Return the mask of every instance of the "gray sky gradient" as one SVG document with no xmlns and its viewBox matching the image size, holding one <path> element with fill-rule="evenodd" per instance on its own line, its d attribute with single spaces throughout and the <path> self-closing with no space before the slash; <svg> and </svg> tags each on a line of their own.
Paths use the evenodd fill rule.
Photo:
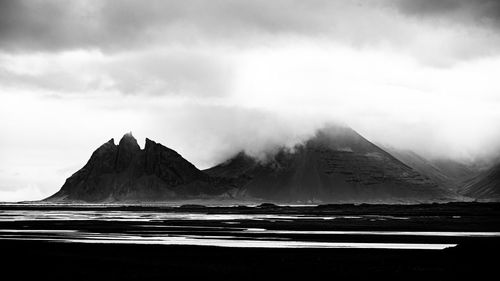
<svg viewBox="0 0 500 281">
<path fill-rule="evenodd" d="M 500 72 L 500 2 L 492 0 L 391 0 L 369 1 L 296 0 L 254 1 L 233 0 L 133 1 L 0 0 L 0 200 L 39 199 L 56 191 L 69 176 L 85 163 L 93 150 L 111 137 L 120 138 L 125 132 L 133 131 L 141 142 L 148 137 L 177 150 L 200 168 L 206 168 L 243 149 L 256 156 L 281 144 L 292 145 L 305 139 L 327 122 L 347 123 L 371 140 L 381 144 L 410 149 L 430 158 L 446 157 L 468 162 L 496 157 L 500 149 L 500 82 L 497 77 Z"/>
</svg>

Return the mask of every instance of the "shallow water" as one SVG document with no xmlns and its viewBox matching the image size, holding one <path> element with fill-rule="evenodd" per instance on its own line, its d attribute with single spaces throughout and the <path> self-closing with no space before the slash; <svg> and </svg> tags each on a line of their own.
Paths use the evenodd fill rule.
<svg viewBox="0 0 500 281">
<path fill-rule="evenodd" d="M 99 220 L 104 221 L 108 220 L 117 221 L 143 221 L 176 220 L 211 220 L 220 221 L 243 220 L 297 220 L 320 219 L 326 220 L 341 219 L 364 219 L 360 216 L 319 216 L 297 215 L 269 214 L 218 214 L 170 212 L 145 212 L 123 211 L 86 211 L 82 210 L 76 211 L 62 211 L 46 210 L 42 211 L 30 210 L 8 210 L 0 212 L 0 221 L 15 221 L 36 220 L 40 219 L 47 220 Z M 380 216 L 365 216 L 366 218 L 383 220 L 388 219 L 409 219 L 402 217 Z"/>
<path fill-rule="evenodd" d="M 34 240 L 70 243 L 107 243 L 210 246 L 228 247 L 275 248 L 339 248 L 384 249 L 408 249 L 439 250 L 455 246 L 459 243 L 468 239 L 496 239 L 500 237 L 500 231 L 479 231 L 476 223 L 472 224 L 461 216 L 401 215 L 377 215 L 370 213 L 365 215 L 333 214 L 305 211 L 301 213 L 299 209 L 286 213 L 259 211 L 259 213 L 245 213 L 236 209 L 217 213 L 207 209 L 185 211 L 181 209 L 142 210 L 138 211 L 95 209 L 28 209 L 0 210 L 0 240 Z M 449 224 L 451 230 L 443 230 L 443 224 Z M 434 229 L 428 224 L 438 228 Z"/>
</svg>

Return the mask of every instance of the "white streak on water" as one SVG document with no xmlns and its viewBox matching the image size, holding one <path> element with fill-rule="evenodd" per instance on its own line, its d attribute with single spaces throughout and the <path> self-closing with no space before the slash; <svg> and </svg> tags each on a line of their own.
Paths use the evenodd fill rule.
<svg viewBox="0 0 500 281">
<path fill-rule="evenodd" d="M 280 234 L 317 235 L 372 235 L 395 236 L 429 236 L 452 237 L 500 237 L 500 232 L 450 232 L 428 231 L 313 231 L 291 230 L 260 230 L 256 231 L 253 229 L 248 229 L 244 232 L 253 233 Z"/>
<path fill-rule="evenodd" d="M 47 229 L 0 229 L 0 233 L 57 233 L 55 234 L 64 233 L 76 233 L 79 231 L 75 230 L 67 230 Z"/>
<path fill-rule="evenodd" d="M 500 232 L 450 232 L 428 231 L 313 231 L 291 230 L 269 230 L 262 228 L 234 228 L 212 227 L 188 226 L 168 226 L 164 228 L 174 228 L 172 229 L 181 228 L 193 229 L 200 228 L 208 230 L 203 232 L 211 232 L 208 229 L 230 230 L 228 231 L 222 231 L 229 233 L 248 233 L 271 234 L 309 235 L 364 235 L 387 236 L 422 236 L 429 237 L 427 236 L 444 237 L 500 237 Z M 76 230 L 47 229 L 0 229 L 0 233 L 46 233 L 63 234 L 86 233 Z M 178 231 L 167 230 L 164 234 L 179 232 L 186 232 L 186 230 Z M 138 231 L 145 234 L 150 231 Z"/>
<path fill-rule="evenodd" d="M 413 243 L 369 243 L 347 242 L 316 242 L 300 241 L 250 240 L 214 239 L 183 237 L 163 237 L 153 238 L 135 236 L 131 236 L 116 238 L 98 238 L 90 236 L 86 240 L 84 236 L 82 239 L 67 239 L 63 240 L 55 239 L 23 238 L 15 240 L 33 240 L 54 241 L 74 243 L 86 243 L 97 244 L 101 243 L 108 244 L 141 244 L 166 245 L 208 246 L 242 248 L 330 248 L 361 249 L 395 249 L 418 250 L 441 250 L 457 246 L 457 244 L 435 244 Z M 9 240 L 9 238 L 5 239 L 0 237 L 3 240 Z"/>
<path fill-rule="evenodd" d="M 334 215 L 326 216 L 304 215 L 263 214 L 216 214 L 194 213 L 166 212 L 160 212 L 114 211 L 88 211 L 84 210 L 72 211 L 60 211 L 46 210 L 42 211 L 26 210 L 8 210 L 0 212 L 0 221 L 19 221 L 42 220 L 79 220 L 118 221 L 145 222 L 169 220 L 197 220 L 212 221 L 217 220 L 221 221 L 254 220 L 322 220 L 346 219 L 350 220 L 367 219 L 385 220 L 389 219 L 393 220 L 410 219 L 405 217 L 383 216 L 376 216 L 372 215 L 362 216 L 342 216 Z"/>
</svg>

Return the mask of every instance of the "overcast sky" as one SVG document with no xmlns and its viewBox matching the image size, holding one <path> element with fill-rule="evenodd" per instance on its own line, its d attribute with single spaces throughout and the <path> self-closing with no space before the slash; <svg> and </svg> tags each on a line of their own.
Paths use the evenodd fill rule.
<svg viewBox="0 0 500 281">
<path fill-rule="evenodd" d="M 243 149 L 254 155 L 276 145 L 291 145 L 305 139 L 326 122 L 344 122 L 376 143 L 415 151 L 428 158 L 449 157 L 462 161 L 470 161 L 499 154 L 500 143 L 500 0 L 383 0 L 379 1 L 287 0 L 229 0 L 129 1 L 0 0 L 0 201 L 39 199 L 57 191 L 69 176 L 83 166 L 96 148 L 111 138 L 117 140 L 131 130 L 143 147 L 145 136 L 174 149 L 200 168 L 206 168 Z"/>
</svg>

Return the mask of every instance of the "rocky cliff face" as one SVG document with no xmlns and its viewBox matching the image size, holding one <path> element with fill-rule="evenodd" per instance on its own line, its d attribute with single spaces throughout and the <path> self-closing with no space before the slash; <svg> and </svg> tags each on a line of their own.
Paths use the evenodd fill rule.
<svg viewBox="0 0 500 281">
<path fill-rule="evenodd" d="M 145 148 L 141 149 L 133 136 L 129 133 L 123 136 L 117 146 L 112 139 L 98 148 L 84 167 L 67 179 L 61 190 L 46 200 L 53 201 L 71 201 L 75 200 L 93 202 L 132 200 L 165 200 L 184 197 L 209 195 L 218 192 L 210 177 L 198 169 L 175 151 L 146 138 Z"/>
<path fill-rule="evenodd" d="M 422 175 L 367 140 L 350 128 L 331 126 L 317 132 L 316 136 L 312 138 L 303 145 L 295 147 L 294 151 L 283 149 L 268 160 L 259 162 L 242 153 L 224 163 L 205 171 L 211 176 L 231 178 L 241 194 L 254 197 L 277 201 L 324 202 L 335 203 L 346 202 L 393 203 L 405 203 L 428 202 L 454 200 L 455 195 L 443 189 L 430 179 Z"/>
</svg>

